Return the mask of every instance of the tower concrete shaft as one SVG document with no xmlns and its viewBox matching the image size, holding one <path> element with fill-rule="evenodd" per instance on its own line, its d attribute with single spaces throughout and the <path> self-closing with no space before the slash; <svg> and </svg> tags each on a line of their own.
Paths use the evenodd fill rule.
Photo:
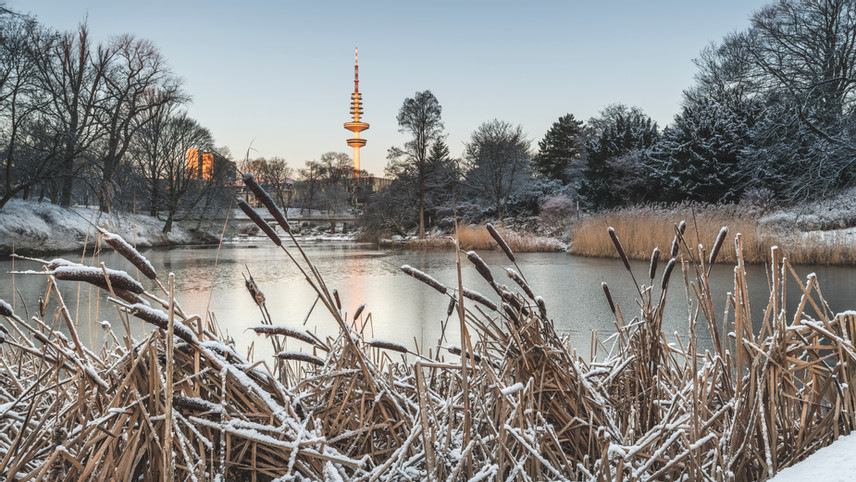
<svg viewBox="0 0 856 482">
<path fill-rule="evenodd" d="M 344 124 L 344 128 L 352 132 L 354 136 L 347 140 L 347 144 L 354 148 L 354 170 L 355 176 L 359 176 L 360 166 L 360 148 L 366 144 L 366 140 L 360 137 L 360 132 L 369 129 L 369 124 L 361 121 L 360 118 L 363 112 L 361 94 L 359 91 L 358 62 L 357 50 L 355 47 L 355 66 L 354 91 L 351 95 L 352 100 L 351 105 L 350 112 L 353 117 L 353 120 Z"/>
</svg>

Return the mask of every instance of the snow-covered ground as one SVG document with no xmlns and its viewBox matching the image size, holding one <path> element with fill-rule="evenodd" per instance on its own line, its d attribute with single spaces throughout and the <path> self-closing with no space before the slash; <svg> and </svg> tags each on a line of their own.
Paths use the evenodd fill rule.
<svg viewBox="0 0 856 482">
<path fill-rule="evenodd" d="M 856 433 L 841 437 L 830 446 L 822 448 L 803 461 L 780 472 L 770 480 L 774 482 L 802 482 L 810 480 L 828 482 L 848 482 L 856 479 Z"/>
<path fill-rule="evenodd" d="M 192 239 L 191 233 L 177 224 L 167 236 L 162 233 L 164 222 L 146 215 L 121 213 L 103 214 L 96 209 L 84 208 L 64 208 L 48 203 L 39 203 L 12 199 L 0 211 L 0 256 L 11 254 L 14 246 L 15 252 L 22 254 L 36 254 L 75 251 L 81 250 L 85 241 L 92 242 L 94 238 L 94 230 L 90 227 L 90 222 L 109 231 L 120 235 L 130 243 L 140 247 L 158 246 L 190 243 Z"/>
</svg>

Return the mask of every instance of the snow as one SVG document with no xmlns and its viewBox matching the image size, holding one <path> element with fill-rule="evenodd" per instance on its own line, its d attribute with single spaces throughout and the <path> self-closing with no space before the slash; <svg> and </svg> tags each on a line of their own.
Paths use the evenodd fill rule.
<svg viewBox="0 0 856 482">
<path fill-rule="evenodd" d="M 827 482 L 837 482 L 852 481 L 856 472 L 856 434 L 851 434 L 840 438 L 831 445 L 820 449 L 806 459 L 791 467 L 783 469 L 770 480 L 776 482 L 800 482 L 808 480 L 815 480 Z"/>
<path fill-rule="evenodd" d="M 190 232 L 176 224 L 168 235 L 162 234 L 163 222 L 147 215 L 114 212 L 109 214 L 101 213 L 97 210 L 84 207 L 64 208 L 46 202 L 42 203 L 13 199 L 0 209 L 0 256 L 11 254 L 14 243 L 15 252 L 22 254 L 34 254 L 38 253 L 80 251 L 88 235 L 88 240 L 91 244 L 97 239 L 96 231 L 90 227 L 89 221 L 118 235 L 139 248 L 146 247 L 190 243 L 192 239 Z"/>
<path fill-rule="evenodd" d="M 509 395 L 523 390 L 524 389 L 524 385 L 520 382 L 519 382 L 512 385 L 501 390 L 502 395 Z"/>
<path fill-rule="evenodd" d="M 8 313 L 7 317 L 8 316 L 12 316 L 11 315 L 13 312 L 12 308 L 8 303 L 1 299 L 0 300 L 0 314 L 4 314 Z"/>
</svg>

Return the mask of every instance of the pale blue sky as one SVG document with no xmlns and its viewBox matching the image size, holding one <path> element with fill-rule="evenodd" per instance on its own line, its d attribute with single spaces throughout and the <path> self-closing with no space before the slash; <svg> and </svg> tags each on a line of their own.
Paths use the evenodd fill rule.
<svg viewBox="0 0 856 482">
<path fill-rule="evenodd" d="M 678 110 L 682 91 L 690 85 L 696 69 L 692 61 L 704 46 L 730 32 L 747 28 L 749 15 L 768 2 L 756 0 L 682 1 L 450 1 L 390 2 L 154 0 L 128 2 L 117 0 L 6 0 L 7 8 L 35 14 L 42 23 L 60 29 L 72 29 L 87 15 L 94 40 L 128 32 L 155 41 L 194 99 L 188 112 L 212 131 L 218 144 L 228 146 L 236 157 L 243 157 L 251 141 L 256 155 L 285 157 L 294 168 L 328 151 L 353 152 L 344 142 L 350 134 L 341 125 L 348 120 L 349 95 L 353 88 L 353 47 L 360 48 L 360 89 L 364 96 L 364 120 L 372 125 L 363 135 L 369 142 L 361 151 L 362 168 L 382 175 L 388 147 L 402 144 L 407 138 L 398 132 L 395 117 L 405 97 L 429 88 L 440 101 L 452 155 L 460 156 L 465 141 L 480 123 L 495 118 L 522 125 L 534 148 L 554 120 L 568 112 L 585 121 L 608 104 L 619 102 L 639 106 L 664 127 Z"/>
</svg>

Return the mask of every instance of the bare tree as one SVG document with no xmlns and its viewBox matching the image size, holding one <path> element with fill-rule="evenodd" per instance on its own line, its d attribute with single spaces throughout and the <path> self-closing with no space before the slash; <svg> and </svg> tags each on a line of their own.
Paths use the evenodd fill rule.
<svg viewBox="0 0 856 482">
<path fill-rule="evenodd" d="M 46 29 L 39 29 L 34 36 L 34 58 L 39 86 L 47 98 L 41 114 L 46 126 L 44 134 L 50 137 L 44 141 L 57 144 L 59 173 L 61 180 L 57 202 L 64 206 L 70 205 L 75 177 L 83 168 L 82 158 L 101 133 L 98 125 L 95 121 L 95 111 L 104 76 L 106 59 L 100 56 L 92 58 L 88 28 L 86 23 L 81 23 L 76 32 L 55 33 Z"/>
<path fill-rule="evenodd" d="M 394 147 L 388 151 L 389 164 L 386 169 L 388 175 L 392 177 L 400 177 L 405 174 L 415 181 L 419 205 L 419 238 L 425 238 L 425 199 L 426 179 L 430 172 L 429 159 L 429 151 L 436 142 L 443 139 L 443 124 L 441 120 L 442 107 L 430 90 L 421 92 L 417 92 L 414 97 L 405 99 L 397 117 L 400 132 L 410 134 L 412 138 L 406 142 L 403 149 Z"/>
<path fill-rule="evenodd" d="M 173 76 L 155 45 L 148 40 L 138 39 L 130 35 L 122 35 L 111 40 L 107 47 L 99 49 L 99 57 L 107 68 L 104 77 L 102 102 L 98 104 L 98 120 L 104 130 L 105 137 L 100 158 L 101 177 L 99 189 L 99 206 L 102 211 L 109 212 L 114 190 L 112 183 L 116 171 L 137 131 L 154 118 L 152 112 L 160 107 L 171 104 L 181 104 L 188 98 L 181 90 L 180 81 Z"/>
<path fill-rule="evenodd" d="M 524 135 L 520 126 L 515 127 L 508 123 L 494 119 L 484 123 L 471 135 L 470 141 L 466 143 L 464 157 L 464 175 L 467 183 L 480 195 L 492 203 L 496 210 L 497 217 L 502 220 L 510 197 L 530 180 L 529 166 L 530 160 L 529 141 Z"/>
<path fill-rule="evenodd" d="M 293 175 L 293 169 L 288 166 L 286 160 L 279 157 L 275 157 L 268 159 L 263 157 L 254 159 L 247 159 L 241 162 L 240 167 L 242 172 L 251 172 L 261 185 L 278 200 L 281 206 L 287 207 L 283 195 L 285 191 L 286 183 Z"/>
<path fill-rule="evenodd" d="M 188 170 L 188 150 L 197 148 L 198 152 L 214 150 L 213 138 L 209 130 L 205 128 L 182 112 L 176 115 L 168 117 L 160 133 L 160 150 L 164 161 L 162 173 L 164 200 L 164 233 L 171 231 L 173 222 L 187 217 L 193 210 L 226 175 L 221 169 L 227 168 L 215 162 L 211 179 L 200 179 Z"/>
<path fill-rule="evenodd" d="M 49 145 L 47 151 L 40 151 L 41 145 L 32 141 L 37 138 L 41 127 L 38 121 L 38 114 L 43 105 L 43 97 L 40 93 L 35 78 L 36 65 L 31 47 L 33 35 L 37 28 L 35 20 L 12 12 L 0 11 L 0 152 L 3 157 L 3 164 L 0 176 L 0 209 L 15 195 L 22 192 L 26 195 L 32 187 L 54 175 L 57 151 Z"/>
</svg>

